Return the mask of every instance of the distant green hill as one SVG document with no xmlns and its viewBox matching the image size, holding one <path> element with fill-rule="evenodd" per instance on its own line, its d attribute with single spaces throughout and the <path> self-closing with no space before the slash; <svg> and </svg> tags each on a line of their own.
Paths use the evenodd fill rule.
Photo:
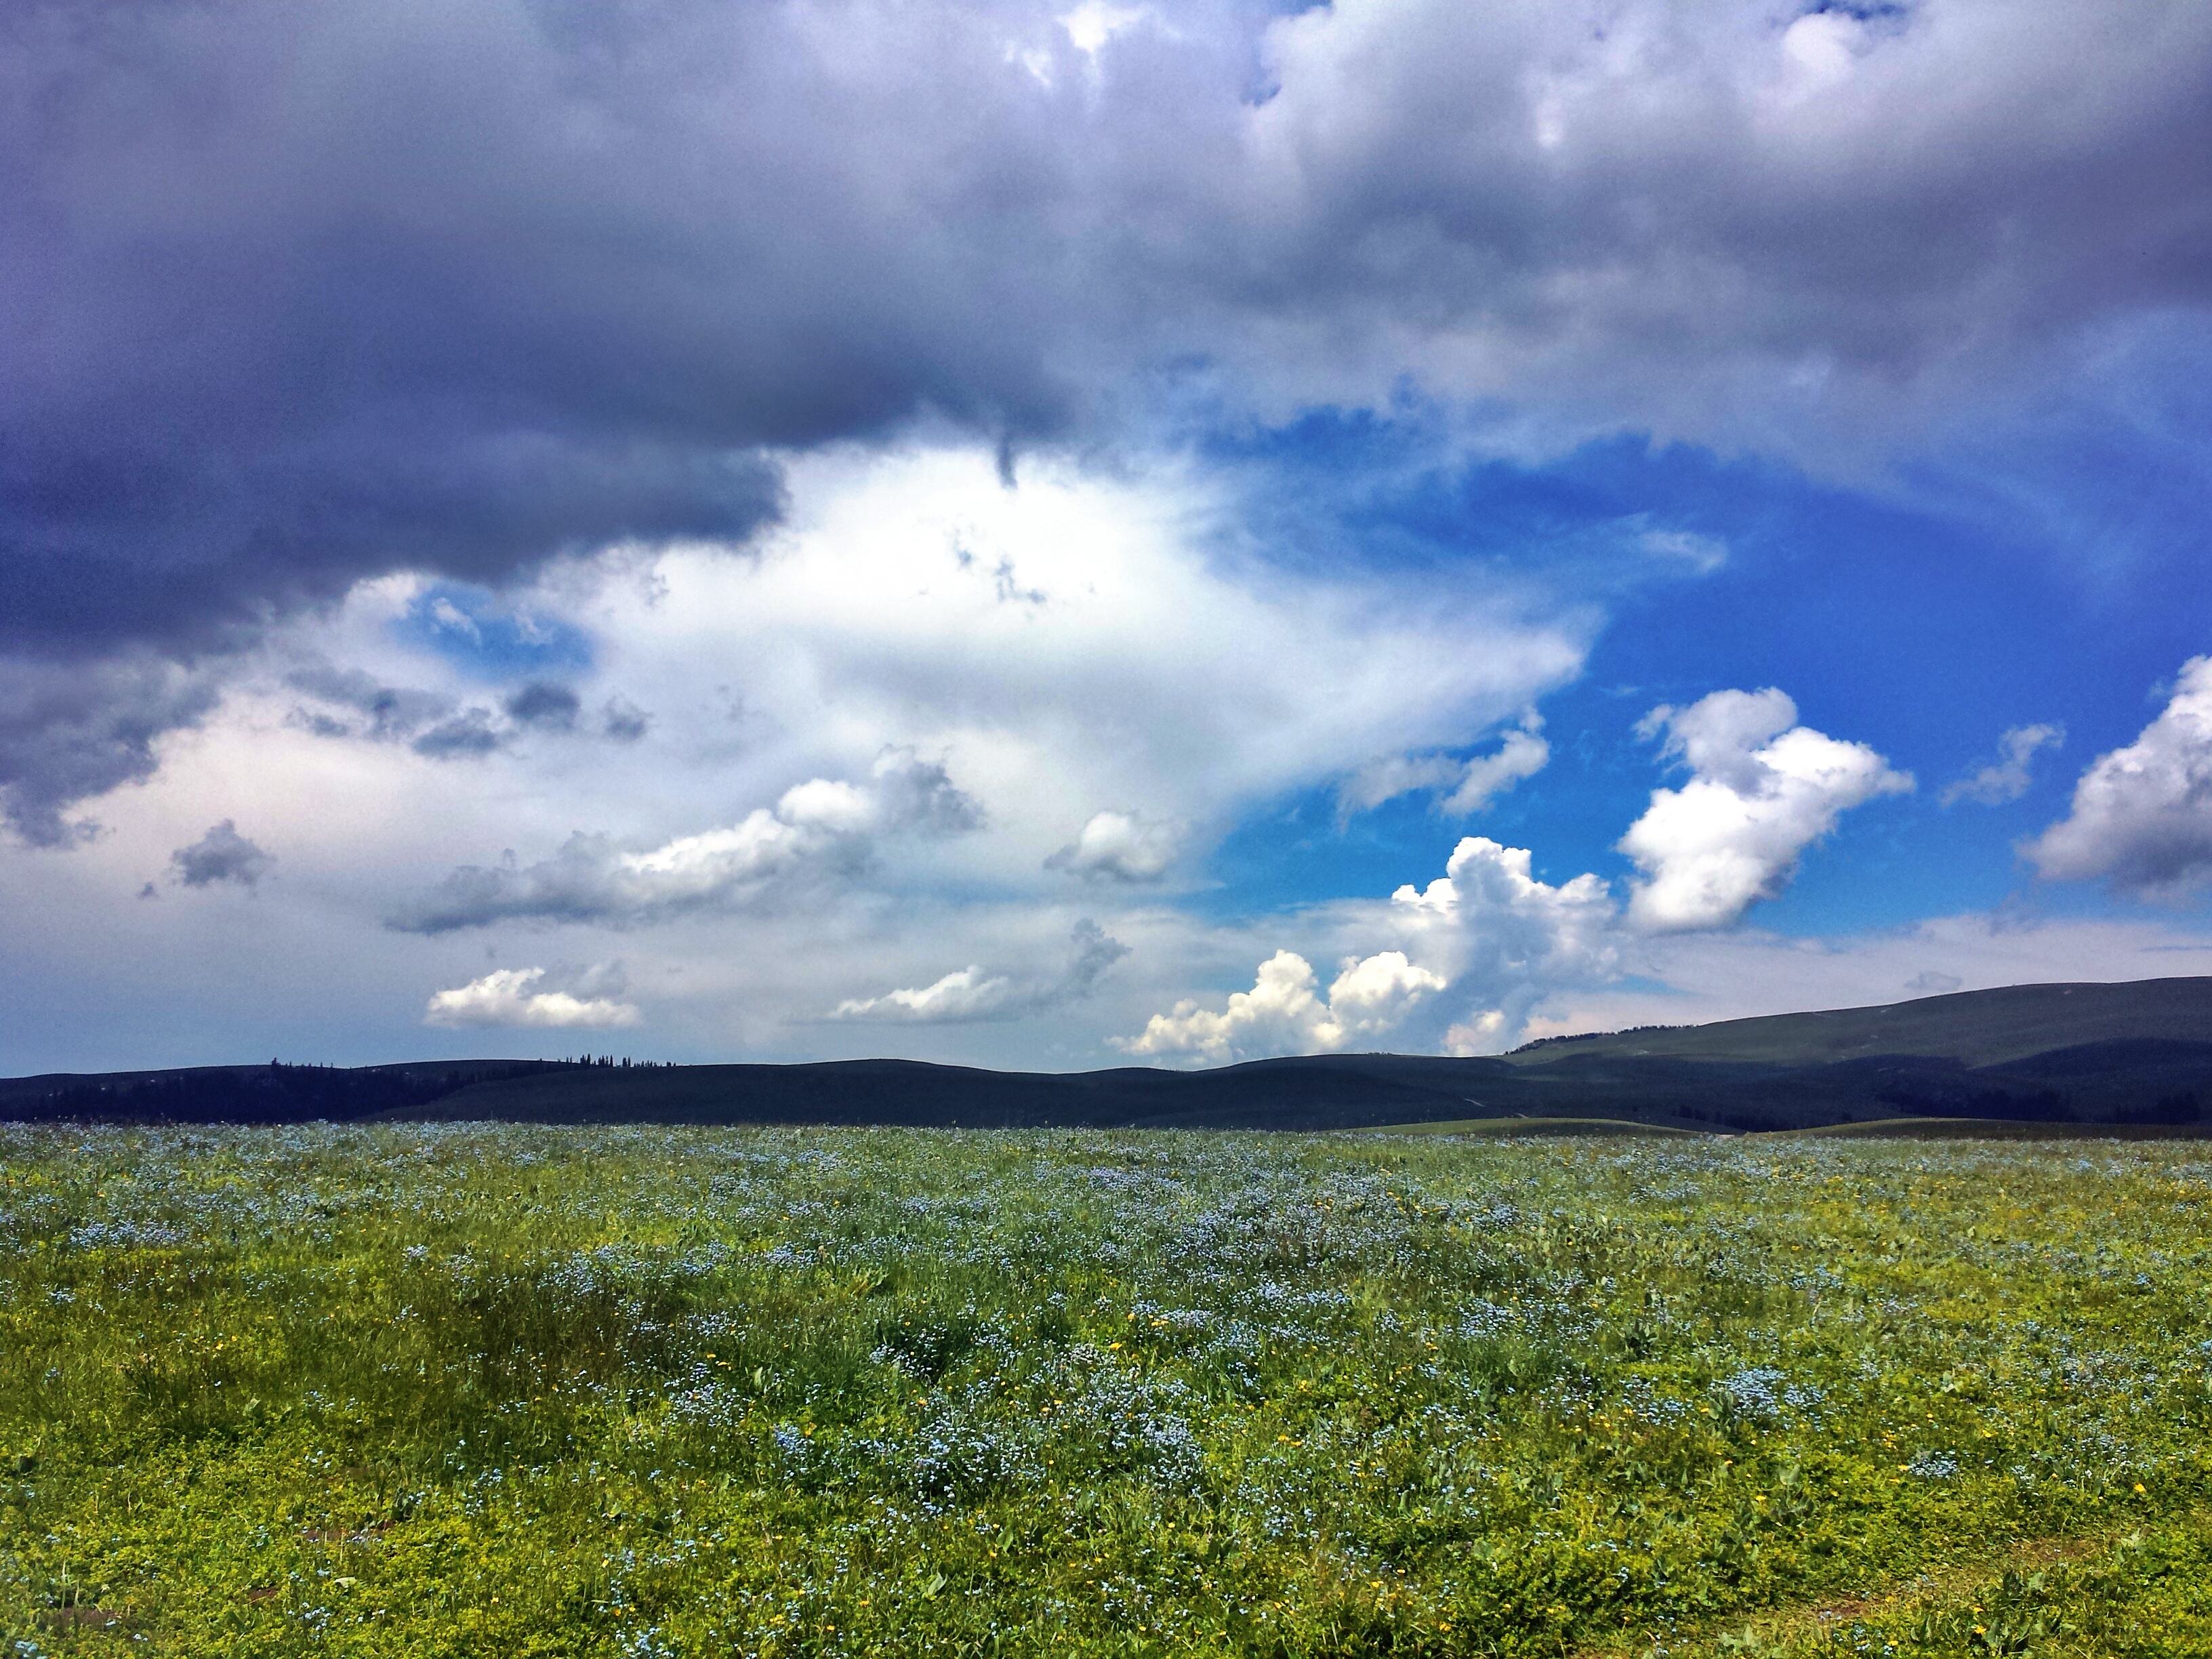
<svg viewBox="0 0 2212 1659">
<path fill-rule="evenodd" d="M 1881 1006 L 1547 1041 L 1497 1058 L 1343 1054 L 1270 1060 L 1192 1073 L 1130 1066 L 1084 1073 L 1019 1073 L 886 1059 L 790 1065 L 636 1066 L 541 1061 L 428 1062 L 381 1067 L 239 1066 L 0 1080 L 0 1118 L 251 1122 L 386 1118 L 599 1122 L 895 1124 L 959 1127 L 1166 1127 L 1306 1130 L 1484 1123 L 1486 1133 L 1522 1121 L 1588 1132 L 1593 1123 L 1711 1131 L 1778 1131 L 1928 1118 L 1961 1127 L 1976 1119 L 2019 1125 L 2189 1128 L 2212 1121 L 2212 976 L 2121 983 L 2032 986 L 1940 996 Z"/>
<path fill-rule="evenodd" d="M 2064 1048 L 2116 1042 L 2154 1041 L 2212 1043 L 2212 976 L 2188 976 L 2115 983 L 2038 984 L 1944 994 L 1869 1007 L 1759 1017 L 1705 1024 L 1547 1041 L 1523 1048 L 1505 1057 L 1516 1065 L 1540 1066 L 1569 1057 L 1658 1057 L 1806 1066 L 1887 1055 L 1954 1060 L 1973 1066 L 1997 1065 Z"/>
</svg>

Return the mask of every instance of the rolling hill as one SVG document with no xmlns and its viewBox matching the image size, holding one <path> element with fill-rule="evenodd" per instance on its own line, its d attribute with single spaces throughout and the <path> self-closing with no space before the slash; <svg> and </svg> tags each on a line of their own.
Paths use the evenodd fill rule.
<svg viewBox="0 0 2212 1659">
<path fill-rule="evenodd" d="M 204 1121 L 400 1119 L 695 1123 L 762 1122 L 1024 1127 L 1173 1127 L 1306 1130 L 1516 1118 L 1625 1121 L 1667 1128 L 1774 1131 L 1901 1119 L 2191 1127 L 2212 1120 L 2212 975 L 2111 984 L 2036 985 L 1942 995 L 1888 1005 L 1545 1041 L 1496 1058 L 1336 1054 L 1261 1060 L 1193 1073 L 1128 1066 L 1081 1073 L 1020 1073 L 884 1059 L 794 1065 L 620 1066 L 539 1061 L 427 1062 L 375 1067 L 240 1066 L 0 1079 L 0 1118 Z"/>
</svg>

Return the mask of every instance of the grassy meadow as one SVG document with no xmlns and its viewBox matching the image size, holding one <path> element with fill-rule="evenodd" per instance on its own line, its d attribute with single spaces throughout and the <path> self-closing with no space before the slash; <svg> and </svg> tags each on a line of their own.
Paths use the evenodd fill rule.
<svg viewBox="0 0 2212 1659">
<path fill-rule="evenodd" d="M 2212 1147 L 2202 1143 L 1395 1137 L 404 1127 L 230 1131 L 0 1129 L 0 1655 L 706 1656 L 710 1655 L 2212 1655 Z"/>
</svg>

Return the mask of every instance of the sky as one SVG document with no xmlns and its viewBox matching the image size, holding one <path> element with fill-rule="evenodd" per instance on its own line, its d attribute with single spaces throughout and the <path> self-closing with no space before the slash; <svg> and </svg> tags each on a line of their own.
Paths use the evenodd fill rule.
<svg viewBox="0 0 2212 1659">
<path fill-rule="evenodd" d="M 484 0 L 481 3 L 17 0 L 0 20 L 0 1073 L 588 1052 L 686 1061 L 903 1057 L 1050 1071 L 1343 1050 L 1492 1054 L 1538 1036 L 1869 1003 L 2009 983 L 2212 973 L 2212 8 L 2185 0 L 2107 9 L 2046 0 L 1560 0 L 1000 3 L 995 0 Z"/>
</svg>

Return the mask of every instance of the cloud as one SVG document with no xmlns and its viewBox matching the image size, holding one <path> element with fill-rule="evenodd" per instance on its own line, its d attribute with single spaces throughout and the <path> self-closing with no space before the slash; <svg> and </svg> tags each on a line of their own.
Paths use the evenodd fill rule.
<svg viewBox="0 0 2212 1659">
<path fill-rule="evenodd" d="M 1866 427 L 1934 384 L 2003 389 L 2049 341 L 2109 318 L 2202 307 L 2212 289 L 2204 239 L 2212 18 L 2191 0 L 2152 4 L 2118 32 L 2095 7 L 1948 1 L 1798 17 L 1711 0 L 1534 8 L 1447 0 L 1302 9 L 1195 3 L 1163 19 L 1112 6 L 669 3 L 617 10 L 223 0 L 186 8 L 27 0 L 14 9 L 0 124 L 0 216 L 37 228 L 0 272 L 0 313 L 17 320 L 0 387 L 0 544 L 9 550 L 0 647 L 198 640 L 397 568 L 495 581 L 551 553 L 629 539 L 746 538 L 781 507 L 774 453 L 881 435 L 928 414 L 1015 447 L 1109 426 L 1116 392 L 1161 365 L 1202 362 L 1254 404 L 1382 397 L 1409 376 L 1448 396 L 1510 399 L 1619 425 L 1757 435 L 1821 419 Z"/>
<path fill-rule="evenodd" d="M 1456 845 L 1443 875 L 1422 887 L 1403 884 L 1393 895 L 1386 923 L 1408 941 L 1407 948 L 1444 975 L 1450 992 L 1430 1010 L 1450 1020 L 1441 1042 L 1454 1052 L 1487 1052 L 1510 1046 L 1536 1007 L 1558 993 L 1617 979 L 1636 950 L 1623 936 L 1618 907 L 1606 882 L 1587 872 L 1553 885 L 1534 876 L 1531 851 L 1503 845 L 1486 836 L 1468 836 Z"/>
<path fill-rule="evenodd" d="M 507 697 L 503 705 L 509 718 L 519 726 L 554 732 L 567 732 L 574 729 L 580 710 L 580 699 L 571 688 L 550 681 L 532 680 L 518 688 Z"/>
<path fill-rule="evenodd" d="M 1558 999 L 1529 1024 L 1529 1036 L 1618 1030 L 1640 1024 L 1698 1024 L 1782 1012 L 1887 1006 L 1901 997 L 2033 983 L 2127 981 L 2190 971 L 2212 946 L 2204 932 L 2177 932 L 2171 921 L 2081 917 L 2042 918 L 2003 911 L 1936 915 L 1901 927 L 1818 939 L 1778 934 L 1753 927 L 1644 939 L 1644 957 L 1632 976 L 1584 987 Z"/>
<path fill-rule="evenodd" d="M 1104 879 L 1123 883 L 1143 883 L 1158 880 L 1178 856 L 1185 831 L 1181 824 L 1149 819 L 1139 813 L 1109 810 L 1097 812 L 1084 824 L 1075 841 L 1048 856 L 1043 866 L 1048 869 L 1065 872 L 1089 880 Z"/>
<path fill-rule="evenodd" d="M 0 659 L 0 815 L 20 838 L 37 848 L 63 848 L 81 843 L 96 833 L 95 824 L 63 816 L 76 802 L 149 777 L 158 764 L 156 744 L 165 732 L 200 722 L 217 703 L 220 678 L 208 665 L 175 664 L 142 652 L 88 664 Z"/>
<path fill-rule="evenodd" d="M 1640 550 L 1658 562 L 1680 567 L 1696 575 L 1710 574 L 1725 566 L 1729 557 L 1729 547 L 1720 538 L 1703 533 L 1676 529 L 1655 529 L 1644 532 L 1637 539 Z"/>
<path fill-rule="evenodd" d="M 1591 615 L 1531 608 L 1479 569 L 1306 571 L 1224 553 L 1241 534 L 1241 497 L 1176 465 L 1135 474 L 1085 470 L 1047 457 L 1024 462 L 1018 489 L 1006 489 L 985 452 L 971 448 L 793 462 L 791 522 L 757 562 L 686 547 L 655 557 L 648 585 L 612 568 L 566 602 L 596 621 L 607 675 L 664 711 L 657 757 L 682 743 L 676 709 L 715 685 L 742 699 L 743 723 L 713 734 L 714 752 L 788 755 L 791 769 L 847 766 L 860 737 L 956 757 L 963 786 L 989 806 L 999 834 L 966 845 L 971 880 L 1058 886 L 1073 872 L 1103 890 L 1171 875 L 1254 802 L 1329 782 L 1376 754 L 1443 742 L 1509 718 L 1578 671 Z M 1054 599 L 1040 608 L 1000 603 L 990 573 L 1005 558 Z"/>
<path fill-rule="evenodd" d="M 384 740 L 404 739 L 453 712 L 453 699 L 434 692 L 387 684 L 360 667 L 341 667 L 325 662 L 295 670 L 285 676 L 285 684 L 325 706 L 364 718 L 362 726 L 301 710 L 311 729 L 327 736 L 359 736 Z"/>
<path fill-rule="evenodd" d="M 481 646 L 483 638 L 482 629 L 477 620 L 461 609 L 448 597 L 440 596 L 433 599 L 427 614 L 434 626 L 466 638 L 471 644 Z"/>
<path fill-rule="evenodd" d="M 506 921 L 632 926 L 662 921 L 683 914 L 761 904 L 811 883 L 857 874 L 869 862 L 879 836 L 899 834 L 953 835 L 980 827 L 981 809 L 950 781 L 943 765 L 895 748 L 880 756 L 865 785 L 818 778 L 789 787 L 772 808 L 757 808 L 733 826 L 681 837 L 643 853 L 624 852 L 606 835 L 573 834 L 553 858 L 523 868 L 511 855 L 498 866 L 458 867 L 428 894 L 391 916 L 387 924 L 397 931 L 435 934 Z"/>
<path fill-rule="evenodd" d="M 208 696 L 149 697 L 141 653 L 206 665 L 368 580 L 412 570 L 497 586 L 610 545 L 763 547 L 787 512 L 793 461 L 951 430 L 1006 456 L 1146 453 L 1182 419 L 1196 382 L 1229 422 L 1389 402 L 1408 386 L 1450 407 L 1497 410 L 1516 446 L 1555 451 L 1598 429 L 1770 450 L 1863 477 L 1928 433 L 2014 434 L 2001 415 L 2101 377 L 2117 340 L 2182 362 L 2206 339 L 2212 14 L 2166 0 L 2117 33 L 2095 7 L 1943 0 L 1798 17 L 1709 0 L 1531 8 L 1437 0 L 1279 9 L 1204 1 L 1162 14 L 1023 3 L 730 6 L 696 0 L 614 10 L 225 0 L 186 7 L 25 0 L 11 9 L 0 118 L 0 221 L 35 228 L 0 270 L 0 658 L 57 665 L 109 692 L 43 726 L 28 761 L 0 730 L 0 785 L 19 834 L 63 846 L 70 805 L 148 772 L 154 740 L 204 715 Z M 977 569 L 1025 617 L 1065 591 L 995 555 Z M 1647 532 L 1650 558 L 1704 570 L 1719 550 L 1694 531 Z M 425 612 L 460 641 L 491 630 L 442 595 Z M 461 726 L 427 752 L 483 753 L 483 730 Z"/>
<path fill-rule="evenodd" d="M 1842 811 L 1882 795 L 1910 791 L 1913 782 L 1864 744 L 1840 741 L 1797 724 L 1796 705 L 1784 693 L 1771 687 L 1758 692 L 1721 690 L 1686 707 L 1655 708 L 1639 728 L 1646 736 L 1665 735 L 1662 753 L 1687 765 L 1692 777 L 1680 789 L 1655 789 L 1649 807 L 1618 843 L 1642 872 L 1632 886 L 1629 916 L 1637 926 L 1653 933 L 1726 927 L 1787 884 L 1804 848 L 1832 830 Z"/>
<path fill-rule="evenodd" d="M 708 546 L 606 554 L 568 563 L 472 611 L 492 641 L 507 614 L 588 633 L 588 653 L 501 680 L 419 625 L 437 585 L 407 576 L 362 586 L 339 605 L 290 621 L 240 665 L 199 728 L 160 742 L 161 771 L 89 806 L 108 831 L 69 860 L 0 856 L 0 914 L 13 919 L 9 956 L 63 973 L 32 1006 L 78 1011 L 52 1030 L 21 1010 L 11 1053 L 221 1058 L 215 1034 L 271 1018 L 330 1018 L 330 986 L 349 988 L 331 1058 L 404 1055 L 429 983 L 417 927 L 542 928 L 567 908 L 619 940 L 665 1054 L 803 1060 L 882 1043 L 879 1029 L 823 1019 L 843 1000 L 930 984 L 969 963 L 1025 985 L 1054 977 L 1078 913 L 1133 949 L 1088 998 L 1018 1020 L 899 1026 L 897 1052 L 969 1063 L 1060 1067 L 1099 1060 L 1104 1032 L 1131 1034 L 1181 995 L 1249 987 L 1251 965 L 1289 943 L 1322 968 L 1393 945 L 1389 937 L 1261 939 L 1225 915 L 1222 896 L 1188 906 L 1155 897 L 1262 805 L 1327 787 L 1364 758 L 1494 727 L 1577 672 L 1588 620 L 1524 606 L 1479 568 L 1289 568 L 1237 551 L 1238 495 L 1182 468 L 1102 469 L 1028 455 L 1010 492 L 982 447 L 896 454 L 840 453 L 793 463 L 790 523 L 755 557 Z M 887 743 L 939 763 L 968 805 L 939 817 L 980 829 L 805 837 L 805 856 L 696 901 L 620 863 L 738 823 L 805 779 L 872 789 L 871 763 Z M 114 946 L 165 913 L 161 904 L 106 910 L 225 814 L 281 855 L 283 884 L 263 883 L 252 975 L 156 994 L 139 981 L 160 952 Z M 580 695 L 581 734 L 617 690 L 654 714 L 644 741 L 514 740 L 483 761 L 426 759 L 410 744 L 465 706 L 483 704 L 494 735 L 509 729 L 496 702 L 524 678 L 556 678 Z M 1188 827 L 1181 857 L 1158 886 L 1078 878 L 1042 866 L 1103 805 Z M 372 714 L 301 690 L 289 677 L 317 663 L 359 671 L 359 702 L 405 689 L 451 704 L 430 724 L 371 741 Z M 230 951 L 228 907 L 187 906 L 164 925 L 162 949 Z M 990 574 L 1002 557 L 1053 599 L 1042 608 L 1000 604 Z M 560 849 L 577 829 L 603 844 L 562 890 Z M 446 983 L 546 958 L 507 948 Z M 82 945 L 60 942 L 73 915 L 105 918 Z M 299 708 L 343 723 L 352 738 L 319 738 Z M 98 1009 L 129 1002 L 143 1023 L 103 1025 Z M 489 872 L 473 893 L 445 878 L 460 866 Z M 977 554 L 973 572 L 951 556 L 956 534 Z"/>
<path fill-rule="evenodd" d="M 1128 949 L 1088 919 L 1081 919 L 1072 929 L 1073 957 L 1059 973 L 1040 980 L 1010 971 L 990 972 L 974 965 L 952 972 L 925 987 L 896 989 L 872 998 L 845 1000 L 828 1017 L 834 1020 L 908 1024 L 946 1024 L 1018 1019 L 1089 997 L 1107 969 L 1128 954 Z"/>
<path fill-rule="evenodd" d="M 610 740 L 620 743 L 634 743 L 642 738 L 649 730 L 652 716 L 627 698 L 617 695 L 608 699 L 601 712 L 601 730 Z"/>
<path fill-rule="evenodd" d="M 253 890 L 276 860 L 265 850 L 238 833 L 234 820 L 225 819 L 212 826 L 198 842 L 173 852 L 171 862 L 182 885 L 197 888 L 229 883 Z"/>
<path fill-rule="evenodd" d="M 1603 880 L 1587 873 L 1554 886 L 1534 876 L 1531 854 L 1478 836 L 1460 841 L 1442 875 L 1424 886 L 1401 885 L 1387 903 L 1340 906 L 1333 915 L 1340 937 L 1365 940 L 1366 952 L 1346 954 L 1325 996 L 1307 957 L 1282 949 L 1261 966 L 1252 991 L 1234 993 L 1218 1012 L 1188 997 L 1116 1046 L 1131 1054 L 1188 1056 L 1212 1062 L 1267 1054 L 1338 1049 L 1364 1038 L 1409 1051 L 1488 1052 L 1508 1047 L 1538 1005 L 1559 993 L 1619 978 L 1634 948 L 1622 935 L 1618 908 Z"/>
<path fill-rule="evenodd" d="M 359 667 L 341 667 L 325 660 L 284 674 L 283 684 L 311 699 L 314 706 L 295 708 L 293 720 L 319 737 L 407 742 L 416 753 L 434 760 L 479 758 L 509 749 L 514 737 L 527 730 L 563 734 L 579 730 L 583 699 L 573 687 L 547 679 L 527 679 L 501 699 L 502 722 L 492 708 L 477 705 L 457 710 L 453 698 L 441 692 L 392 685 Z M 605 701 L 597 728 L 610 741 L 631 744 L 644 736 L 651 722 L 647 712 L 617 694 Z M 482 639 L 481 625 L 442 598 L 430 608 L 434 619 L 447 611 L 466 623 L 473 638 Z"/>
<path fill-rule="evenodd" d="M 1507 733 L 1496 754 L 1471 758 L 1456 787 L 1440 805 L 1447 816 L 1467 817 L 1484 809 L 1496 795 L 1510 790 L 1518 782 L 1536 775 L 1548 762 L 1551 751 L 1546 740 L 1536 733 L 1537 722 L 1533 718 L 1521 729 Z"/>
<path fill-rule="evenodd" d="M 603 968 L 590 970 L 566 988 L 546 988 L 548 969 L 534 968 L 495 970 L 466 985 L 435 993 L 426 1004 L 422 1024 L 445 1028 L 513 1027 L 550 1029 L 600 1029 L 635 1025 L 641 1017 L 637 1006 L 617 1000 L 623 988 L 619 969 Z"/>
<path fill-rule="evenodd" d="M 2212 875 L 2212 656 L 2199 656 L 2184 664 L 2166 708 L 2129 744 L 2097 757 L 2077 782 L 2069 814 L 2021 848 L 2045 879 L 2104 879 L 2119 890 L 2152 898 L 2178 898 L 2201 888 Z"/>
<path fill-rule="evenodd" d="M 416 736 L 410 746 L 414 752 L 434 760 L 481 757 L 497 751 L 506 745 L 509 733 L 495 726 L 489 710 L 471 707 Z"/>
<path fill-rule="evenodd" d="M 1115 1042 L 1127 1054 L 1147 1056 L 1177 1056 L 1214 1064 L 1262 1055 L 1338 1050 L 1355 1036 L 1387 1030 L 1417 1000 L 1444 988 L 1442 977 L 1411 963 L 1401 951 L 1385 951 L 1363 960 L 1348 960 L 1323 1000 L 1314 969 L 1305 958 L 1290 951 L 1280 951 L 1259 966 L 1252 991 L 1233 993 L 1220 1012 L 1206 1009 L 1193 999 L 1179 1001 L 1170 1013 L 1153 1015 L 1138 1036 Z"/>
<path fill-rule="evenodd" d="M 2043 749 L 2062 746 L 2065 735 L 2063 726 L 2050 724 L 2037 724 L 2008 729 L 1999 738 L 1999 759 L 1947 786 L 1938 799 L 1946 808 L 1963 800 L 1991 806 L 2018 799 L 2030 787 L 2032 758 Z"/>
<path fill-rule="evenodd" d="M 1506 733 L 1497 751 L 1462 761 L 1443 755 L 1394 757 L 1367 765 L 1338 786 L 1337 797 L 1340 819 L 1372 809 L 1406 793 L 1446 791 L 1437 806 L 1446 816 L 1467 817 L 1484 810 L 1494 798 L 1540 771 L 1549 763 L 1550 745 L 1540 734 L 1542 721 L 1531 710 L 1519 728 Z"/>
</svg>

